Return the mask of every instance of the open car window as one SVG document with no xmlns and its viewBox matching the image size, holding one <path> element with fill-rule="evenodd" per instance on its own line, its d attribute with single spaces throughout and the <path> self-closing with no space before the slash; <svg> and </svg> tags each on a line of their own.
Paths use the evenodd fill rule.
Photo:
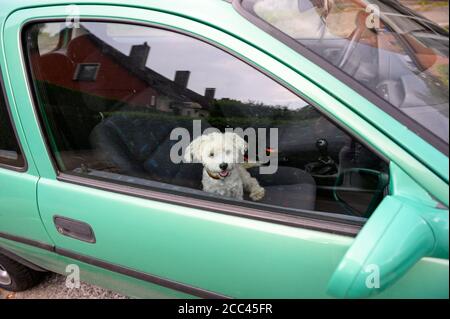
<svg viewBox="0 0 450 319">
<path fill-rule="evenodd" d="M 405 8 L 398 1 L 382 0 L 242 0 L 242 8 L 254 16 L 276 28 L 333 65 L 412 119 L 414 124 L 426 129 L 448 146 L 449 132 L 449 87 L 448 76 L 449 62 L 448 58 L 449 46 L 448 32 Z"/>
<path fill-rule="evenodd" d="M 320 216 L 330 215 L 351 221 L 364 221 L 375 209 L 386 193 L 388 185 L 388 165 L 375 154 L 324 116 L 314 107 L 254 68 L 228 53 L 200 40 L 168 30 L 117 23 L 82 21 L 79 28 L 67 28 L 63 22 L 38 23 L 27 26 L 24 36 L 31 40 L 24 44 L 40 118 L 54 159 L 60 172 L 117 184 L 252 207 L 283 213 L 298 215 L 307 212 Z M 60 38 L 55 48 L 52 40 L 46 48 L 40 37 L 49 38 L 49 30 Z"/>
</svg>

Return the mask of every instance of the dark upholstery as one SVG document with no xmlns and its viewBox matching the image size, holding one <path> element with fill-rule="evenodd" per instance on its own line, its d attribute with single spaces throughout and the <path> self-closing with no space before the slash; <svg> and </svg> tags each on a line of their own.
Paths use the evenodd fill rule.
<svg viewBox="0 0 450 319">
<path fill-rule="evenodd" d="M 174 164 L 170 159 L 170 149 L 177 141 L 170 141 L 170 132 L 177 127 L 183 127 L 191 131 L 192 122 L 163 119 L 157 114 L 150 112 L 119 112 L 100 123 L 91 133 L 91 142 L 93 146 L 104 160 L 119 168 L 120 173 L 142 178 L 149 178 L 153 180 L 183 186 L 201 188 L 201 180 L 202 168 L 201 164 L 188 164 L 184 163 Z"/>
<path fill-rule="evenodd" d="M 314 178 L 305 171 L 292 167 L 279 166 L 277 172 L 273 174 L 259 174 L 259 169 L 255 168 L 249 169 L 250 174 L 258 180 L 261 186 L 265 188 L 266 192 L 265 197 L 260 201 L 263 203 L 289 208 L 293 208 L 311 210 L 315 210 L 316 192 L 316 186 Z"/>
<path fill-rule="evenodd" d="M 144 112 L 124 112 L 120 111 L 109 117 L 95 127 L 91 135 L 91 143 L 103 160 L 118 168 L 121 174 L 197 189 L 201 189 L 202 165 L 185 163 L 175 164 L 170 160 L 170 149 L 177 141 L 170 141 L 170 132 L 177 127 L 185 127 L 192 134 L 192 121 L 158 116 L 158 113 Z M 266 190 L 266 195 L 262 202 L 269 204 L 286 207 L 313 210 L 315 201 L 315 183 L 313 178 L 302 170 L 290 167 L 280 167 L 274 175 L 260 175 L 257 168 L 252 168 L 250 172 Z M 206 121 L 202 120 L 202 130 L 211 126 Z"/>
</svg>

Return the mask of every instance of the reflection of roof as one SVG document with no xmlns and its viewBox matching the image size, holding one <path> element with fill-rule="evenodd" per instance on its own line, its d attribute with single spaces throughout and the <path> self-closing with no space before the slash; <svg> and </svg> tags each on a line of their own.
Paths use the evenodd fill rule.
<svg viewBox="0 0 450 319">
<path fill-rule="evenodd" d="M 96 45 L 100 47 L 102 54 L 105 54 L 113 58 L 116 62 L 143 81 L 149 84 L 151 88 L 157 91 L 161 94 L 171 98 L 179 102 L 195 102 L 199 104 L 204 108 L 208 108 L 208 99 L 201 95 L 191 90 L 181 86 L 169 79 L 147 67 L 141 69 L 131 57 L 124 54 L 93 34 L 83 26 L 79 26 L 87 32 L 86 36 Z"/>
</svg>

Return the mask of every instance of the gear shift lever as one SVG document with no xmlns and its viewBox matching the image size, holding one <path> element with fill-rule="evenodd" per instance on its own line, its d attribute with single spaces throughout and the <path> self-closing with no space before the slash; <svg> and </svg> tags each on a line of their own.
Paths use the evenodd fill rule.
<svg viewBox="0 0 450 319">
<path fill-rule="evenodd" d="M 316 141 L 315 145 L 319 152 L 319 157 L 317 162 L 312 163 L 308 164 L 305 168 L 310 173 L 318 175 L 334 175 L 337 171 L 337 167 L 333 159 L 329 156 L 328 151 L 328 143 L 326 139 L 321 138 Z"/>
<path fill-rule="evenodd" d="M 318 139 L 316 142 L 316 146 L 318 150 L 320 155 L 319 159 L 322 158 L 330 158 L 328 154 L 328 144 L 327 140 L 323 139 Z"/>
</svg>

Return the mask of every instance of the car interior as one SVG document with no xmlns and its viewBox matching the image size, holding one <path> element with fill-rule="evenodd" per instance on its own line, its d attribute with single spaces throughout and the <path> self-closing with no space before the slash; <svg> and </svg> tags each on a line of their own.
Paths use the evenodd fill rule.
<svg viewBox="0 0 450 319">
<path fill-rule="evenodd" d="M 261 202 L 253 203 L 246 197 L 244 203 L 292 214 L 315 211 L 361 220 L 368 218 L 386 193 L 388 186 L 388 165 L 371 150 L 328 119 L 311 105 L 296 109 L 226 98 L 213 98 L 201 95 L 180 84 L 176 79 L 169 79 L 146 66 L 140 65 L 88 31 L 76 36 L 68 37 L 70 30 L 62 29 L 58 35 L 60 39 L 56 48 L 41 55 L 37 38 L 42 35 L 43 24 L 32 25 L 26 32 L 36 41 L 30 41 L 26 49 L 32 75 L 38 109 L 53 156 L 61 172 L 128 185 L 218 201 L 228 200 L 203 192 L 201 187 L 202 165 L 189 163 L 173 163 L 170 158 L 170 149 L 177 142 L 169 137 L 174 128 L 184 128 L 192 134 L 192 119 L 200 120 L 202 129 L 214 127 L 222 131 L 229 127 L 252 128 L 278 128 L 278 170 L 273 174 L 260 174 L 258 167 L 249 168 L 250 172 L 267 191 Z M 161 101 L 169 101 L 167 109 L 159 109 L 153 105 L 143 104 L 139 99 L 150 91 Z M 117 84 L 116 77 L 125 79 Z M 64 44 L 62 39 L 70 39 Z"/>
</svg>

